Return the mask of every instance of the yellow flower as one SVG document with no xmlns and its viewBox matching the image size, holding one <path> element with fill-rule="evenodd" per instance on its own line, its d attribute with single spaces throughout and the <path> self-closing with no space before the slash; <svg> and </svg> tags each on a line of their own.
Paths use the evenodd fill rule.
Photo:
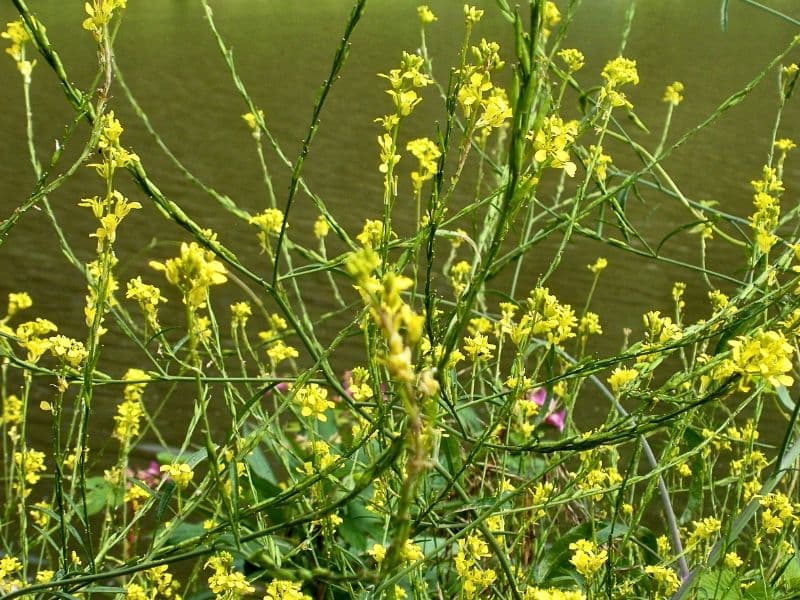
<svg viewBox="0 0 800 600">
<path fill-rule="evenodd" d="M 464 13 L 467 24 L 470 26 L 480 21 L 480 20 L 484 14 L 484 11 L 476 8 L 476 7 L 464 4 Z"/>
<path fill-rule="evenodd" d="M 675 106 L 679 105 L 683 98 L 681 94 L 684 89 L 684 85 L 680 82 L 677 81 L 667 86 L 662 99 L 665 102 Z"/>
<path fill-rule="evenodd" d="M 550 115 L 543 120 L 542 126 L 538 131 L 529 133 L 527 137 L 533 141 L 534 152 L 534 159 L 538 164 L 554 168 L 563 169 L 571 178 L 575 175 L 577 166 L 570 159 L 568 149 L 574 142 L 578 133 L 578 124 L 576 120 L 565 122 L 556 115 Z"/>
<path fill-rule="evenodd" d="M 569 549 L 573 551 L 572 556 L 569 561 L 581 575 L 588 579 L 592 577 L 605 563 L 607 559 L 607 550 L 599 550 L 594 542 L 585 539 L 581 539 L 569 544 Z"/>
<path fill-rule="evenodd" d="M 169 259 L 163 263 L 156 261 L 150 261 L 150 266 L 159 271 L 163 271 L 168 282 L 178 287 L 183 295 L 183 302 L 193 310 L 205 307 L 208 290 L 213 285 L 219 285 L 227 281 L 226 270 L 223 264 L 216 260 L 213 253 L 202 248 L 194 241 L 189 244 L 182 243 L 179 257 Z"/>
<path fill-rule="evenodd" d="M 251 131 L 251 135 L 257 140 L 261 138 L 261 131 L 259 123 L 264 121 L 264 111 L 259 109 L 256 114 L 249 112 L 242 115 L 242 119 L 244 120 Z"/>
<path fill-rule="evenodd" d="M 328 235 L 330 228 L 329 224 L 327 220 L 324 216 L 320 215 L 316 220 L 314 224 L 313 229 L 314 236 L 318 239 L 323 239 Z"/>
<path fill-rule="evenodd" d="M 427 5 L 421 5 L 417 7 L 418 16 L 420 20 L 423 25 L 429 24 L 438 20 L 437 18 L 431 10 Z"/>
<path fill-rule="evenodd" d="M 234 304 L 230 305 L 230 309 L 232 317 L 232 325 L 244 327 L 246 324 L 249 317 L 252 316 L 252 310 L 250 304 L 245 301 L 241 301 Z"/>
<path fill-rule="evenodd" d="M 244 594 L 252 594 L 256 589 L 248 583 L 244 574 L 233 570 L 233 556 L 229 553 L 224 551 L 213 556 L 206 562 L 204 566 L 213 570 L 213 574 L 208 578 L 208 583 L 209 587 L 219 600 L 237 598 Z"/>
<path fill-rule="evenodd" d="M 407 143 L 406 150 L 419 160 L 419 170 L 411 172 L 411 177 L 415 192 L 420 190 L 424 182 L 432 178 L 436 174 L 438 166 L 437 159 L 441 156 L 441 152 L 436 144 L 431 140 L 425 137 L 416 139 Z"/>
<path fill-rule="evenodd" d="M 382 563 L 386 556 L 387 548 L 381 544 L 376 543 L 367 552 L 378 564 Z"/>
<path fill-rule="evenodd" d="M 334 403 L 327 398 L 328 391 L 315 383 L 310 383 L 298 389 L 295 395 L 295 401 L 301 408 L 301 415 L 305 417 L 316 417 L 319 421 L 324 422 L 328 420 L 325 411 L 334 407 Z"/>
<path fill-rule="evenodd" d="M 187 463 L 176 462 L 168 465 L 161 465 L 160 470 L 162 473 L 166 473 L 175 483 L 180 489 L 185 489 L 193 479 L 194 473 L 190 466 Z"/>
<path fill-rule="evenodd" d="M 563 49 L 558 52 L 558 56 L 564 61 L 571 73 L 578 71 L 584 66 L 585 58 L 583 54 L 577 49 L 569 48 L 571 49 Z"/>
<path fill-rule="evenodd" d="M 29 294 L 25 292 L 12 293 L 14 292 L 8 294 L 8 301 L 7 318 L 10 318 L 20 311 L 30 308 L 33 303 Z"/>
<path fill-rule="evenodd" d="M 644 570 L 647 574 L 651 576 L 666 597 L 674 593 L 680 585 L 680 581 L 676 573 L 671 569 L 658 565 L 647 565 Z"/>
<path fill-rule="evenodd" d="M 772 331 L 757 331 L 749 336 L 741 336 L 728 342 L 732 349 L 731 359 L 736 371 L 742 375 L 739 386 L 741 390 L 746 391 L 750 383 L 754 378 L 758 380 L 765 380 L 774 387 L 783 386 L 789 387 L 793 384 L 793 377 L 788 374 L 792 369 L 793 346 L 788 342 L 783 333 Z"/>
<path fill-rule="evenodd" d="M 617 392 L 621 389 L 626 387 L 638 377 L 639 373 L 636 369 L 620 367 L 616 367 L 610 376 L 607 380 L 613 391 Z"/>
<path fill-rule="evenodd" d="M 496 347 L 496 345 L 489 342 L 488 337 L 477 331 L 473 337 L 464 337 L 464 349 L 473 361 L 478 360 L 490 360 L 493 356 L 492 352 Z"/>
<path fill-rule="evenodd" d="M 303 593 L 300 583 L 287 580 L 272 580 L 265 590 L 264 600 L 311 600 L 311 597 Z"/>
<path fill-rule="evenodd" d="M 725 554 L 724 561 L 725 566 L 732 569 L 735 569 L 743 565 L 743 561 L 736 552 L 730 552 Z"/>
</svg>

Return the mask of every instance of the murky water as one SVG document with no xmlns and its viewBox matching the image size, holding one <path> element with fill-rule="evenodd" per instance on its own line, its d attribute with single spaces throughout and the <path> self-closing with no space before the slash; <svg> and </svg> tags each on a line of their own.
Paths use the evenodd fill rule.
<svg viewBox="0 0 800 600">
<path fill-rule="evenodd" d="M 246 109 L 232 85 L 198 2 L 163 0 L 159 2 L 130 2 L 115 46 L 122 75 L 165 142 L 192 172 L 251 212 L 268 205 L 251 140 L 240 116 Z M 798 28 L 733 0 L 727 33 L 721 31 L 716 0 L 673 0 L 669 2 L 639 2 L 625 54 L 638 60 L 642 84 L 629 94 L 651 134 L 638 136 L 649 148 L 655 146 L 666 109 L 660 97 L 666 85 L 678 79 L 686 85 L 685 100 L 675 113 L 672 131 L 677 135 L 702 120 L 727 96 L 744 86 L 798 32 Z M 415 49 L 420 43 L 414 1 L 372 0 L 354 35 L 350 57 L 328 103 L 304 173 L 312 189 L 327 202 L 344 226 L 356 232 L 365 217 L 379 217 L 381 202 L 374 118 L 388 111 L 388 99 L 376 74 L 396 66 L 402 49 Z M 347 0 L 238 0 L 212 3 L 219 28 L 233 50 L 240 74 L 288 156 L 294 158 L 304 137 L 317 89 L 327 74 L 351 6 Z M 776 76 L 770 75 L 750 97 L 672 156 L 666 164 L 687 198 L 718 201 L 722 209 L 744 217 L 750 212 L 750 180 L 760 175 L 776 108 Z M 624 326 L 639 331 L 641 314 L 648 309 L 670 310 L 672 281 L 687 281 L 687 314 L 696 318 L 707 312 L 706 286 L 696 274 L 576 239 L 549 286 L 565 301 L 581 306 L 591 280 L 585 266 L 601 254 L 611 262 L 593 301 L 606 333 L 596 346 L 597 353 L 611 353 L 620 347 Z M 36 313 L 58 322 L 64 332 L 82 338 L 84 285 L 80 275 L 62 259 L 52 228 L 43 211 L 30 211 L 0 248 L 3 276 L 0 293 L 25 289 L 33 295 Z M 258 265 L 252 228 L 232 218 L 179 174 L 133 114 L 118 84 L 111 104 L 126 127 L 124 142 L 138 153 L 159 188 L 204 226 L 212 227 L 233 250 Z M 10 59 L 0 60 L 0 217 L 4 217 L 25 198 L 33 183 L 25 142 L 21 85 Z M 82 3 L 59 0 L 29 0 L 63 59 L 72 81 L 85 90 L 94 74 L 92 37 L 81 29 Z M 147 206 L 123 224 L 117 246 L 121 281 L 147 270 L 146 259 L 173 254 L 184 233 L 162 219 L 135 188 L 124 189 Z M 590 0 L 578 12 L 566 44 L 581 49 L 588 58 L 581 81 L 594 81 L 604 62 L 616 55 L 628 0 Z M 67 236 L 82 260 L 92 256 L 94 243 L 87 235 L 94 228 L 87 211 L 76 206 L 78 199 L 98 192 L 97 179 L 89 169 L 83 169 L 49 198 Z M 40 62 L 34 73 L 33 98 L 38 149 L 46 155 L 73 114 L 47 67 Z M 438 76 L 444 80 L 461 42 L 461 3 L 453 0 L 427 1 L 441 20 L 429 28 L 428 43 Z M 682 206 L 654 190 L 644 189 L 646 204 L 631 206 L 633 219 L 652 243 L 690 218 Z M 136 349 L 108 338 L 103 367 L 117 375 L 139 359 Z M 433 136 L 433 121 L 441 112 L 431 91 L 403 134 Z M 678 261 L 700 263 L 699 237 L 682 234 L 663 245 L 664 254 Z M 509 48 L 510 29 L 486 1 L 487 16 L 476 32 Z M 293 237 L 308 242 L 315 213 L 307 198 L 299 198 L 291 224 Z M 734 276 L 740 256 L 712 240 L 708 267 Z M 524 271 L 523 286 L 532 286 L 556 247 L 549 243 L 541 245 Z M 286 193 L 289 171 L 268 153 L 279 201 Z M 793 203 L 800 188 L 800 170 L 794 157 L 786 174 L 787 202 Z M 781 137 L 800 138 L 796 101 L 785 114 Z M 217 294 L 221 312 L 241 295 L 231 286 Z M 334 307 L 327 287 L 312 299 L 318 312 Z M 769 4 L 800 19 L 796 2 L 785 0 Z M 0 22 L 16 17 L 9 1 L 0 6 Z M 410 205 L 406 216 L 398 215 L 398 228 L 407 229 L 414 220 Z M 67 152 L 75 152 L 87 130 L 81 129 Z M 152 241 L 157 246 L 148 253 L 141 250 Z"/>
</svg>

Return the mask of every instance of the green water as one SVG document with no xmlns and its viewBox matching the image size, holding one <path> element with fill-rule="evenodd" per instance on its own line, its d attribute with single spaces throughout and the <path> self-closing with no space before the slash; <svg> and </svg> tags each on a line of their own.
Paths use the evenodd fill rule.
<svg viewBox="0 0 800 600">
<path fill-rule="evenodd" d="M 251 213 L 267 207 L 267 198 L 250 136 L 240 116 L 247 109 L 234 89 L 199 3 L 186 0 L 130 1 L 115 45 L 120 72 L 163 139 L 187 168 Z M 625 55 L 637 59 L 642 83 L 629 94 L 639 116 L 653 133 L 638 136 L 649 148 L 655 147 L 666 109 L 660 98 L 665 86 L 678 79 L 686 85 L 685 98 L 673 117 L 673 137 L 702 121 L 728 96 L 741 88 L 799 32 L 797 27 L 732 0 L 727 32 L 719 28 L 719 2 L 707 0 L 639 1 Z M 380 216 L 382 192 L 375 139 L 380 130 L 372 120 L 388 111 L 389 101 L 377 73 L 396 67 L 401 51 L 419 47 L 416 1 L 372 0 L 352 39 L 351 54 L 324 110 L 321 126 L 304 169 L 305 179 L 349 231 L 357 232 L 364 218 Z M 327 74 L 351 6 L 347 0 L 226 0 L 211 3 L 221 32 L 233 50 L 239 72 L 287 156 L 295 158 L 307 129 L 316 92 Z M 642 312 L 653 309 L 671 312 L 670 288 L 675 280 L 687 281 L 687 313 L 691 319 L 707 314 L 706 285 L 696 273 L 619 252 L 586 240 L 576 239 L 549 285 L 562 300 L 581 306 L 592 278 L 585 266 L 601 254 L 610 260 L 592 307 L 601 315 L 605 336 L 594 345 L 597 353 L 612 353 L 622 345 L 624 327 L 640 332 Z M 688 199 L 718 201 L 722 209 L 745 218 L 750 211 L 750 180 L 757 177 L 764 162 L 776 106 L 776 76 L 771 75 L 744 102 L 671 156 L 665 164 Z M 45 212 L 33 210 L 20 221 L 0 249 L 4 275 L 0 293 L 26 289 L 34 298 L 36 314 L 55 320 L 64 332 L 83 339 L 84 283 L 80 274 L 63 259 Z M 113 84 L 111 105 L 125 126 L 124 143 L 136 151 L 157 186 L 203 226 L 213 228 L 244 262 L 269 270 L 268 260 L 257 255 L 252 227 L 234 219 L 188 181 L 172 165 L 132 111 L 118 83 Z M 26 198 L 34 182 L 27 155 L 21 83 L 10 59 L 0 60 L 0 219 Z M 139 191 L 130 185 L 122 189 L 145 207 L 123 223 L 116 248 L 121 261 L 117 276 L 122 281 L 138 274 L 161 285 L 160 276 L 148 270 L 147 259 L 172 255 L 185 235 L 176 225 L 165 222 Z M 593 0 L 583 2 L 564 45 L 577 47 L 588 56 L 580 81 L 595 82 L 604 63 L 617 54 L 628 0 Z M 81 29 L 82 2 L 30 0 L 29 5 L 43 22 L 74 83 L 85 90 L 94 75 L 95 52 L 91 36 Z M 76 207 L 79 199 L 99 192 L 96 177 L 91 169 L 82 169 L 49 199 L 80 259 L 91 258 L 95 243 L 87 236 L 95 227 L 87 210 Z M 73 113 L 48 68 L 41 60 L 34 72 L 33 99 L 37 149 L 47 157 Z M 444 81 L 461 41 L 461 2 L 428 0 L 441 20 L 429 28 L 428 44 L 437 76 Z M 630 216 L 652 244 L 691 217 L 678 202 L 644 187 L 645 204 L 632 203 Z M 109 336 L 100 366 L 115 375 L 140 361 L 132 345 Z M 433 123 L 442 109 L 431 89 L 405 129 L 403 136 L 434 135 Z M 677 261 L 700 264 L 699 237 L 680 234 L 663 245 L 663 254 Z M 310 243 L 315 212 L 307 197 L 299 196 L 290 225 L 293 239 Z M 742 255 L 712 240 L 708 259 L 710 268 L 734 276 Z M 522 287 L 531 287 L 552 256 L 558 240 L 540 245 L 523 271 Z M 507 24 L 490 10 L 476 33 L 509 48 L 511 30 Z M 279 204 L 286 196 L 290 170 L 267 152 Z M 787 202 L 794 203 L 800 186 L 800 169 L 792 156 L 785 178 Z M 800 139 L 800 122 L 795 102 L 786 112 L 780 136 Z M 308 295 L 314 313 L 321 314 L 335 307 L 328 287 Z M 216 293 L 218 312 L 243 296 L 233 285 Z M 413 206 L 398 212 L 396 226 L 407 231 L 413 224 Z M 800 19 L 797 3 L 787 0 L 768 4 Z M 316 332 L 324 342 L 343 324 L 330 321 Z M 163 417 L 180 426 L 185 407 L 174 406 Z M 110 421 L 114 402 L 97 408 L 97 422 Z M 2 23 L 16 17 L 10 1 L 0 5 Z M 88 131 L 84 126 L 66 151 L 74 155 Z M 621 156 L 620 166 L 635 167 L 633 159 Z M 34 406 L 50 392 L 39 387 Z M 41 434 L 46 439 L 45 415 L 40 416 Z"/>
</svg>

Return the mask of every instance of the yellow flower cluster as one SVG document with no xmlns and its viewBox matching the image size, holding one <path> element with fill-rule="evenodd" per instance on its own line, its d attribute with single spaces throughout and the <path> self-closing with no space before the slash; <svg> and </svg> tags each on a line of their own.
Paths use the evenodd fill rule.
<svg viewBox="0 0 800 600">
<path fill-rule="evenodd" d="M 172 479 L 178 488 L 185 489 L 191 482 L 194 476 L 194 473 L 192 469 L 188 464 L 180 462 L 176 462 L 166 465 L 161 465 L 160 470 Z"/>
<path fill-rule="evenodd" d="M 775 534 L 779 533 L 784 529 L 785 525 L 791 521 L 795 521 L 795 509 L 786 495 L 782 493 L 771 493 L 759 498 L 759 503 L 762 508 L 761 519 L 761 523 L 762 527 L 767 534 Z"/>
<path fill-rule="evenodd" d="M 324 215 L 319 215 L 315 221 L 313 227 L 313 231 L 315 238 L 319 240 L 323 240 L 328 234 L 330 229 L 330 225 Z"/>
<path fill-rule="evenodd" d="M 659 595 L 656 598 L 666 598 L 670 596 L 677 590 L 680 585 L 680 581 L 676 573 L 672 569 L 659 565 L 647 565 L 644 570 L 646 574 L 650 575 L 657 586 Z"/>
<path fill-rule="evenodd" d="M 693 530 L 689 538 L 688 542 L 690 546 L 698 543 L 701 541 L 708 541 L 720 531 L 721 527 L 721 522 L 719 519 L 712 517 L 707 517 L 697 521 L 692 521 Z"/>
<path fill-rule="evenodd" d="M 15 395 L 9 395 L 4 397 L 3 401 L 2 412 L 0 412 L 0 425 L 8 426 L 12 426 L 20 423 L 22 418 L 22 411 L 23 405 L 21 400 Z"/>
<path fill-rule="evenodd" d="M 464 337 L 464 349 L 467 355 L 474 361 L 489 361 L 493 356 L 492 352 L 497 346 L 489 342 L 489 337 L 477 331 L 473 336 Z"/>
<path fill-rule="evenodd" d="M 579 590 L 563 590 L 556 588 L 549 588 L 529 587 L 524 592 L 522 596 L 523 600 L 586 600 L 586 596 Z"/>
<path fill-rule="evenodd" d="M 417 11 L 421 24 L 426 25 L 432 23 L 439 20 L 427 5 L 421 5 L 417 7 Z"/>
<path fill-rule="evenodd" d="M 87 351 L 82 342 L 62 335 L 56 335 L 49 338 L 49 351 L 61 364 L 68 365 L 74 368 L 78 368 L 84 361 L 88 355 Z"/>
<path fill-rule="evenodd" d="M 594 168 L 594 172 L 597 178 L 601 182 L 605 182 L 608 174 L 608 167 L 614 162 L 611 156 L 603 153 L 603 147 L 601 146 L 589 145 L 589 151 L 593 156 L 596 152 L 596 156 Z"/>
<path fill-rule="evenodd" d="M 225 266 L 216 260 L 213 253 L 202 248 L 194 241 L 189 244 L 181 243 L 180 256 L 169 259 L 165 262 L 150 261 L 150 266 L 155 270 L 164 272 L 168 282 L 176 286 L 182 292 L 184 304 L 194 311 L 205 307 L 208 290 L 213 285 L 218 285 L 227 282 Z"/>
<path fill-rule="evenodd" d="M 211 569 L 213 573 L 208 579 L 208 584 L 210 589 L 215 595 L 215 600 L 236 600 L 240 598 L 245 594 L 252 594 L 256 589 L 248 583 L 244 574 L 233 570 L 233 556 L 229 553 L 224 551 L 211 557 L 205 564 L 205 568 Z"/>
<path fill-rule="evenodd" d="M 606 549 L 599 550 L 596 544 L 590 540 L 580 539 L 570 544 L 568 548 L 574 552 L 569 562 L 576 568 L 577 572 L 587 579 L 591 579 L 603 566 L 606 562 L 608 557 Z"/>
<path fill-rule="evenodd" d="M 500 47 L 498 43 L 481 39 L 478 45 L 471 47 L 473 62 L 460 70 L 461 80 L 457 95 L 457 100 L 467 120 L 474 119 L 474 127 L 486 136 L 493 129 L 501 127 L 513 113 L 505 90 L 492 82 L 491 73 L 502 68 L 505 64 L 499 54 Z M 472 14 L 483 14 L 483 11 L 472 10 Z"/>
<path fill-rule="evenodd" d="M 411 173 L 412 184 L 415 192 L 419 192 L 424 182 L 433 178 L 437 170 L 437 159 L 441 156 L 441 152 L 436 144 L 431 140 L 426 137 L 409 141 L 405 149 L 418 159 L 419 165 L 419 170 Z"/>
<path fill-rule="evenodd" d="M 618 88 L 624 85 L 630 84 L 637 85 L 639 82 L 639 77 L 636 65 L 636 61 L 622 57 L 617 57 L 606 64 L 601 74 L 606 84 L 601 88 L 599 98 L 600 102 L 607 100 L 611 107 L 626 107 L 631 109 L 632 105 L 627 99 L 624 93 L 620 92 Z"/>
<path fill-rule="evenodd" d="M 0 558 L 0 593 L 6 594 L 17 590 L 23 585 L 21 580 L 15 576 L 21 571 L 23 566 L 21 562 L 15 557 L 7 555 Z"/>
<path fill-rule="evenodd" d="M 750 335 L 742 336 L 728 342 L 732 350 L 730 361 L 733 372 L 740 374 L 739 389 L 747 392 L 752 381 L 765 381 L 774 387 L 783 386 L 791 386 L 794 380 L 792 376 L 788 374 L 792 369 L 792 359 L 794 348 L 782 333 L 774 331 L 764 331 L 758 330 Z"/>
<path fill-rule="evenodd" d="M 311 597 L 303 593 L 300 583 L 287 580 L 274 580 L 266 587 L 264 600 L 311 600 Z"/>
<path fill-rule="evenodd" d="M 51 341 L 46 336 L 57 331 L 57 326 L 49 320 L 41 318 L 36 318 L 35 320 L 22 323 L 16 328 L 15 335 L 20 346 L 27 350 L 27 360 L 33 363 L 37 362 L 45 352 L 50 349 Z"/>
<path fill-rule="evenodd" d="M 402 298 L 401 294 L 413 285 L 412 280 L 391 270 L 386 271 L 380 279 L 373 274 L 382 261 L 369 247 L 365 247 L 351 254 L 345 264 L 347 271 L 356 280 L 356 286 L 375 324 L 379 328 L 387 346 L 386 353 L 383 359 L 392 377 L 398 381 L 413 382 L 416 376 L 412 360 L 412 350 L 420 341 L 423 331 L 424 317 L 415 313 Z"/>
<path fill-rule="evenodd" d="M 544 118 L 541 128 L 537 132 L 528 132 L 527 139 L 532 140 L 534 149 L 534 159 L 540 167 L 549 167 L 563 170 L 572 178 L 576 172 L 576 164 L 570 160 L 568 148 L 573 144 L 578 133 L 578 122 L 573 120 L 566 122 L 555 114 Z"/>
<path fill-rule="evenodd" d="M 366 401 L 372 398 L 374 394 L 373 390 L 368 383 L 370 375 L 367 369 L 363 367 L 355 367 L 350 373 L 347 383 L 347 387 L 353 399 L 358 402 Z"/>
<path fill-rule="evenodd" d="M 564 61 L 570 73 L 576 72 L 584 66 L 585 60 L 583 53 L 576 49 L 571 48 L 561 50 L 556 54 Z"/>
<path fill-rule="evenodd" d="M 14 452 L 13 457 L 14 462 L 26 484 L 30 486 L 35 485 L 41 478 L 41 474 L 46 471 L 44 452 L 31 449 Z M 18 492 L 21 491 L 26 498 L 31 491 L 25 486 L 15 482 L 14 487 Z"/>
<path fill-rule="evenodd" d="M 778 175 L 778 171 L 775 167 L 763 166 L 762 179 L 750 181 L 754 190 L 753 205 L 755 210 L 749 218 L 755 237 L 755 246 L 761 254 L 767 254 L 778 239 L 774 232 L 778 224 L 780 213 L 780 198 L 785 189 L 782 181 Z"/>
<path fill-rule="evenodd" d="M 176 592 L 180 588 L 180 584 L 168 570 L 168 565 L 162 565 L 150 569 L 144 572 L 151 585 L 151 593 L 148 597 L 148 600 L 152 598 L 163 598 L 168 599 L 181 600 L 181 596 Z"/>
<path fill-rule="evenodd" d="M 152 332 L 156 332 L 160 330 L 157 315 L 157 308 L 159 303 L 167 302 L 167 299 L 162 296 L 159 288 L 153 285 L 147 284 L 143 282 L 140 276 L 128 281 L 127 288 L 126 298 L 134 300 L 138 303 L 148 329 Z"/>
<path fill-rule="evenodd" d="M 328 418 L 324 411 L 334 408 L 334 403 L 328 399 L 328 391 L 315 383 L 311 383 L 302 386 L 296 392 L 294 398 L 295 403 L 300 406 L 301 415 L 305 417 L 313 417 L 322 422 L 326 422 Z"/>
<path fill-rule="evenodd" d="M 411 114 L 414 108 L 421 100 L 415 90 L 429 85 L 433 82 L 430 77 L 422 72 L 424 60 L 421 56 L 403 51 L 400 68 L 390 70 L 388 74 L 379 74 L 379 76 L 388 80 L 391 88 L 386 91 L 392 98 L 396 112 L 392 115 L 385 117 L 381 120 L 388 131 L 398 122 L 398 117 L 405 117 Z"/>
<path fill-rule="evenodd" d="M 550 293 L 548 288 L 538 287 L 531 291 L 527 300 L 527 310 L 515 324 L 512 320 L 509 336 L 517 346 L 522 346 L 528 343 L 530 336 L 543 337 L 549 344 L 560 346 L 567 340 L 576 336 L 575 330 L 578 324 L 574 311 L 570 305 L 560 303 L 556 297 Z"/>
<path fill-rule="evenodd" d="M 494 569 L 483 569 L 480 562 L 491 556 L 487 543 L 480 533 L 470 533 L 467 537 L 458 539 L 458 551 L 454 558 L 455 568 L 460 578 L 462 594 L 467 599 L 475 598 L 498 578 Z"/>
<path fill-rule="evenodd" d="M 299 352 L 293 347 L 286 344 L 281 340 L 277 340 L 269 345 L 266 350 L 266 353 L 271 363 L 274 371 L 278 364 L 286 360 L 299 357 Z"/>
<path fill-rule="evenodd" d="M 84 21 L 82 27 L 91 33 L 99 43 L 104 37 L 106 28 L 113 17 L 116 10 L 125 8 L 128 0 L 92 0 L 85 3 L 85 10 L 88 16 Z"/>
<path fill-rule="evenodd" d="M 667 103 L 673 106 L 678 106 L 683 99 L 682 93 L 684 90 L 684 85 L 680 82 L 677 81 L 667 86 L 665 90 L 662 100 Z"/>
<path fill-rule="evenodd" d="M 639 372 L 635 369 L 622 367 L 616 367 L 607 380 L 613 391 L 618 392 L 626 388 L 639 376 Z"/>
<path fill-rule="evenodd" d="M 117 413 L 114 417 L 115 426 L 112 436 L 126 446 L 134 438 L 139 435 L 140 421 L 144 414 L 144 408 L 142 402 L 142 397 L 149 377 L 143 370 L 131 368 L 126 371 L 123 380 L 135 382 L 125 385 L 123 392 L 124 401 L 117 406 Z"/>
<path fill-rule="evenodd" d="M 32 70 L 36 63 L 35 59 L 32 61 L 26 60 L 25 53 L 25 43 L 31 39 L 24 25 L 22 19 L 17 20 L 7 23 L 7 27 L 5 31 L 0 33 L 0 37 L 9 40 L 10 44 L 6 51 L 15 62 L 18 70 L 22 75 L 26 83 L 30 83 Z"/>
<path fill-rule="evenodd" d="M 269 236 L 279 234 L 283 226 L 284 218 L 284 214 L 281 210 L 274 208 L 269 208 L 261 213 L 250 218 L 249 223 L 257 226 L 260 229 L 257 235 L 263 251 L 267 252 L 271 252 L 269 241 Z"/>
</svg>

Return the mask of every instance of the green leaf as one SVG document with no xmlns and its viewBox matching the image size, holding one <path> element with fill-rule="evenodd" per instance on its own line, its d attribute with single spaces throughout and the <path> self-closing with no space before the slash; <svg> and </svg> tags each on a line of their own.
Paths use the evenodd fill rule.
<svg viewBox="0 0 800 600">
<path fill-rule="evenodd" d="M 97 514 L 105 508 L 117 506 L 123 502 L 124 494 L 119 488 L 110 484 L 101 476 L 96 476 L 86 480 L 86 508 L 89 515 Z"/>
<path fill-rule="evenodd" d="M 738 578 L 735 572 L 729 569 L 715 569 L 706 572 L 701 575 L 696 586 L 696 600 L 743 600 L 741 592 Z"/>
</svg>

